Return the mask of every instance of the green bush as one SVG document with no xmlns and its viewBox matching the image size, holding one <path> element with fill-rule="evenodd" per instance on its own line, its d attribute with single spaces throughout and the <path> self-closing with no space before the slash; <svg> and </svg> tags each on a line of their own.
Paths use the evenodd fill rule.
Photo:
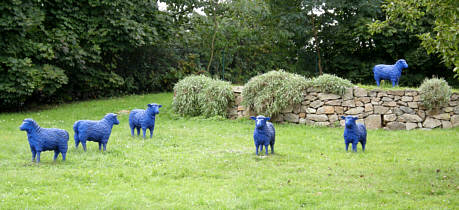
<svg viewBox="0 0 459 210">
<path fill-rule="evenodd" d="M 227 113 L 227 109 L 234 97 L 230 82 L 212 79 L 202 75 L 200 76 L 189 76 L 179 81 L 174 87 L 174 91 L 175 95 L 172 103 L 174 111 L 183 116 L 193 116 L 204 115 L 205 117 L 220 116 L 226 117 Z"/>
<path fill-rule="evenodd" d="M 451 87 L 448 84 L 444 79 L 434 78 L 430 79 L 425 79 L 419 88 L 419 89 L 421 100 L 424 106 L 429 109 L 445 106 L 449 101 L 450 97 L 452 93 Z"/>
<path fill-rule="evenodd" d="M 337 76 L 328 74 L 324 74 L 318 77 L 317 77 L 312 80 L 312 84 L 313 86 L 319 88 L 320 92 L 331 93 L 341 95 L 343 95 L 345 91 L 346 88 L 352 87 L 352 83 L 349 80 L 343 79 Z"/>
<path fill-rule="evenodd" d="M 295 74 L 286 72 L 282 70 L 277 71 L 272 71 L 252 78 L 244 85 L 242 93 L 243 99 L 242 104 L 247 108 L 256 112 L 256 113 L 268 116 L 273 116 L 279 113 L 284 109 L 291 105 L 300 103 L 303 99 L 303 92 L 309 87 L 311 82 L 302 76 Z"/>
</svg>

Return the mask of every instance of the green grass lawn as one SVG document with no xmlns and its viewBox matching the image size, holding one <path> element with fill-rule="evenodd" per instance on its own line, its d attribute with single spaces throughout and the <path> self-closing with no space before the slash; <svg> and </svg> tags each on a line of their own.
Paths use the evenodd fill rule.
<svg viewBox="0 0 459 210">
<path fill-rule="evenodd" d="M 345 209 L 354 208 L 379 209 L 392 209 L 459 208 L 459 129 L 399 131 L 369 130 L 368 135 L 367 152 L 353 153 L 344 151 L 343 128 L 321 128 L 287 124 L 276 124 L 276 155 L 256 156 L 252 137 L 254 122 L 249 120 L 208 120 L 197 118 L 183 118 L 175 116 L 171 109 L 172 93 L 141 95 L 52 106 L 36 111 L 25 113 L 0 114 L 0 136 L 1 142 L 0 163 L 0 209 L 42 209 L 47 208 L 84 209 L 187 209 L 191 208 L 230 209 L 279 209 L 322 208 Z M 97 143 L 88 142 L 88 152 L 74 149 L 72 124 L 77 120 L 84 119 L 100 120 L 106 113 L 145 107 L 152 102 L 163 104 L 158 117 L 153 139 L 131 138 L 127 114 L 119 115 L 120 125 L 115 126 L 105 152 L 99 152 Z M 67 154 L 67 161 L 63 162 L 60 155 L 57 162 L 52 161 L 53 151 L 42 153 L 40 164 L 32 163 L 26 133 L 17 129 L 24 118 L 33 118 L 43 127 L 56 127 L 65 129 L 70 132 L 69 150 Z"/>
</svg>

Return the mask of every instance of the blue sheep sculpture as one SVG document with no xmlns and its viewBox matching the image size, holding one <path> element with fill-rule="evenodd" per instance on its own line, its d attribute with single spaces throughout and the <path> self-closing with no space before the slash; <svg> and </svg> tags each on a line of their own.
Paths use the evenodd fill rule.
<svg viewBox="0 0 459 210">
<path fill-rule="evenodd" d="M 35 156 L 38 164 L 40 161 L 40 155 L 42 151 L 54 150 L 54 162 L 61 152 L 64 162 L 65 161 L 68 148 L 68 144 L 69 136 L 68 132 L 62 129 L 52 128 L 42 128 L 32 119 L 29 118 L 24 120 L 19 129 L 22 131 L 26 131 L 29 143 L 30 148 L 32 153 L 32 161 L 35 161 Z"/>
<path fill-rule="evenodd" d="M 390 65 L 380 64 L 374 66 L 373 70 L 374 74 L 374 78 L 378 87 L 380 86 L 380 81 L 383 80 L 389 80 L 392 82 L 392 86 L 398 85 L 401 75 L 401 73 L 404 68 L 408 68 L 408 65 L 404 59 L 399 59 L 394 65 Z"/>
<path fill-rule="evenodd" d="M 345 126 L 344 135 L 345 145 L 346 151 L 348 151 L 348 147 L 351 142 L 352 144 L 352 150 L 357 153 L 357 144 L 360 142 L 362 146 L 362 150 L 365 151 L 365 149 L 367 133 L 366 129 L 364 125 L 360 123 L 356 123 L 357 117 L 349 116 L 340 116 L 342 117 L 340 118 L 345 120 Z"/>
<path fill-rule="evenodd" d="M 155 119 L 157 114 L 159 114 L 159 109 L 163 106 L 155 103 L 150 103 L 152 104 L 148 104 L 148 106 L 147 110 L 139 109 L 135 109 L 130 112 L 129 119 L 129 123 L 131 130 L 131 135 L 134 136 L 134 128 L 138 129 L 137 130 L 137 135 L 140 135 L 140 128 L 142 129 L 143 133 L 143 138 L 146 138 L 146 129 L 150 129 L 150 138 L 152 138 L 154 130 L 155 124 Z"/>
<path fill-rule="evenodd" d="M 75 145 L 76 149 L 81 141 L 84 151 L 86 151 L 86 141 L 93 141 L 99 143 L 99 150 L 101 150 L 101 146 L 103 146 L 103 150 L 106 151 L 106 146 L 110 137 L 113 125 L 118 125 L 119 123 L 118 119 L 116 114 L 110 113 L 106 115 L 102 119 L 98 121 L 86 120 L 79 120 L 74 123 L 73 129 L 75 133 L 74 137 Z"/>
<path fill-rule="evenodd" d="M 270 145 L 271 149 L 271 153 L 274 154 L 275 134 L 275 130 L 273 124 L 270 122 L 266 122 L 271 119 L 269 118 L 271 117 L 265 117 L 261 115 L 255 117 L 254 116 L 250 117 L 253 120 L 255 120 L 255 128 L 253 136 L 256 149 L 256 155 L 258 155 L 258 151 L 262 152 L 263 150 L 263 144 L 265 147 L 265 154 L 268 155 L 268 145 Z"/>
</svg>

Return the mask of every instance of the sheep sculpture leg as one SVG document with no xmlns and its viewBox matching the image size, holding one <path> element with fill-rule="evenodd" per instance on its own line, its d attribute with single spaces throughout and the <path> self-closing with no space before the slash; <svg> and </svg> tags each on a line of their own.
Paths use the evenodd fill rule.
<svg viewBox="0 0 459 210">
<path fill-rule="evenodd" d="M 40 153 L 42 152 L 38 151 L 37 154 L 36 162 L 39 163 L 40 161 Z"/>
<path fill-rule="evenodd" d="M 36 153 L 37 154 L 35 150 L 31 148 L 32 156 L 32 162 L 34 162 L 36 157 Z"/>
<path fill-rule="evenodd" d="M 56 160 L 59 154 L 59 151 L 58 150 L 54 150 L 54 154 L 53 161 L 57 161 Z"/>
</svg>

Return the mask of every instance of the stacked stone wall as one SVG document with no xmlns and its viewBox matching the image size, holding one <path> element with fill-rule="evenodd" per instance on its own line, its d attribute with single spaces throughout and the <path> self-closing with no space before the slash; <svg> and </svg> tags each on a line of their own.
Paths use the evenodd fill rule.
<svg viewBox="0 0 459 210">
<path fill-rule="evenodd" d="M 459 93 L 453 93 L 447 106 L 431 110 L 429 110 L 422 106 L 419 92 L 415 90 L 368 90 L 357 87 L 346 89 L 345 94 L 341 95 L 322 93 L 313 87 L 303 93 L 304 97 L 302 103 L 291 106 L 282 111 L 282 113 L 272 117 L 272 121 L 277 122 L 284 122 L 323 126 L 343 126 L 345 122 L 339 118 L 344 115 L 351 115 L 359 117 L 358 122 L 365 124 L 368 129 L 374 129 L 381 128 L 393 130 L 407 130 L 424 128 L 428 129 L 435 128 L 449 128 L 459 126 Z M 242 106 L 242 87 L 234 87 L 235 99 L 235 104 L 228 111 L 228 116 L 232 119 L 256 115 L 258 115 Z"/>
</svg>

